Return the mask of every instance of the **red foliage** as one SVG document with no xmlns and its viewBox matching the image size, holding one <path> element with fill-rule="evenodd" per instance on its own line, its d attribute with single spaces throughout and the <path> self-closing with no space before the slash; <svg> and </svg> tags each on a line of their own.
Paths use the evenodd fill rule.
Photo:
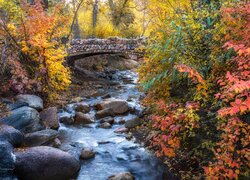
<svg viewBox="0 0 250 180">
<path fill-rule="evenodd" d="M 28 73 L 25 70 L 25 68 L 23 68 L 19 61 L 10 60 L 11 66 L 11 78 L 9 81 L 9 86 L 14 92 L 21 93 L 33 92 L 37 92 L 41 91 L 41 87 L 39 83 L 35 80 L 29 79 Z"/>
<path fill-rule="evenodd" d="M 216 98 L 225 103 L 225 106 L 218 111 L 218 113 L 224 121 L 217 129 L 222 130 L 221 141 L 217 144 L 218 148 L 214 152 L 217 160 L 213 163 L 211 161 L 209 167 L 204 167 L 207 177 L 218 179 L 237 179 L 239 174 L 246 174 L 249 168 L 250 154 L 249 143 L 250 145 L 250 125 L 243 119 L 242 114 L 249 118 L 250 106 L 250 32 L 250 3 L 238 7 L 223 9 L 223 19 L 227 25 L 226 28 L 228 33 L 225 38 L 226 42 L 224 48 L 228 49 L 233 48 L 237 54 L 230 63 L 232 70 L 218 80 L 218 84 L 220 85 L 221 89 L 220 93 L 216 94 Z"/>
<path fill-rule="evenodd" d="M 153 128 L 161 131 L 162 133 L 155 136 L 152 140 L 152 147 L 156 147 L 159 149 L 156 153 L 157 156 L 175 157 L 177 151 L 181 145 L 181 141 L 185 135 L 184 134 L 188 135 L 188 133 L 193 129 L 199 127 L 198 123 L 193 115 L 194 109 L 198 110 L 200 105 L 195 102 L 187 102 L 186 108 L 181 104 L 173 103 L 169 104 L 165 104 L 164 100 L 158 103 L 158 110 L 164 113 L 161 115 L 156 115 L 152 116 L 153 124 Z"/>
</svg>

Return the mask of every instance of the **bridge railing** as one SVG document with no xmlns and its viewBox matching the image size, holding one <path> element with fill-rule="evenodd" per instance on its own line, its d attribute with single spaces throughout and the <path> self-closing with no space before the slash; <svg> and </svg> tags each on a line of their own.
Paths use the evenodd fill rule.
<svg viewBox="0 0 250 180">
<path fill-rule="evenodd" d="M 68 53 L 71 54 L 86 53 L 105 52 L 112 52 L 116 53 L 121 52 L 125 52 L 124 53 L 129 51 L 131 53 L 135 52 L 136 49 L 145 44 L 146 40 L 147 39 L 143 37 L 132 39 L 123 38 L 115 37 L 111 37 L 107 39 L 89 38 L 91 39 L 74 39 L 70 41 L 70 48 L 68 49 Z"/>
</svg>

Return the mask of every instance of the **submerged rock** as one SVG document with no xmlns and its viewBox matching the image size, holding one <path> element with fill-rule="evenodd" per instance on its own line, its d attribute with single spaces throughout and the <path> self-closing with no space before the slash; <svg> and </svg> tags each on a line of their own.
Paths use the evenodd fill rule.
<svg viewBox="0 0 250 180">
<path fill-rule="evenodd" d="M 16 129 L 11 126 L 5 125 L 0 125 L 0 140 L 5 140 L 7 141 L 15 147 L 16 147 L 20 146 L 23 142 L 24 138 L 23 134 L 18 130 Z"/>
<path fill-rule="evenodd" d="M 122 173 L 118 173 L 120 174 L 113 175 L 108 178 L 108 180 L 135 180 L 134 176 L 129 172 L 124 172 Z"/>
<path fill-rule="evenodd" d="M 24 102 L 28 104 L 29 106 L 30 107 L 31 107 L 39 111 L 41 111 L 43 108 L 43 100 L 39 97 L 35 95 L 25 94 L 21 94 L 23 95 L 19 95 L 15 97 L 16 100 L 20 102 Z"/>
<path fill-rule="evenodd" d="M 111 98 L 111 95 L 107 93 L 108 94 L 103 95 L 102 98 L 102 99 L 106 99 Z"/>
<path fill-rule="evenodd" d="M 46 128 L 57 129 L 59 128 L 59 122 L 57 112 L 57 108 L 55 107 L 49 107 L 51 108 L 44 109 L 40 114 L 41 120 L 44 125 Z"/>
<path fill-rule="evenodd" d="M 106 117 L 102 119 L 101 118 L 100 123 L 104 123 L 107 122 L 112 125 L 113 123 L 114 125 L 114 118 L 112 117 Z"/>
<path fill-rule="evenodd" d="M 77 174 L 80 169 L 80 163 L 71 155 L 58 149 L 50 147 L 42 146 L 37 147 L 29 148 L 21 150 L 15 152 L 16 157 L 15 168 L 15 173 L 19 179 L 32 180 L 66 180 L 76 178 Z"/>
<path fill-rule="evenodd" d="M 30 107 L 26 107 L 26 106 L 11 111 L 10 115 L 7 117 L 0 119 L 0 123 L 6 124 L 15 128 L 21 131 L 26 133 L 31 132 L 33 132 L 41 129 L 41 126 L 39 122 L 40 118 L 38 111 Z"/>
<path fill-rule="evenodd" d="M 107 122 L 103 122 L 105 123 L 100 124 L 98 127 L 106 129 L 112 128 L 112 125 L 109 123 Z"/>
<path fill-rule="evenodd" d="M 117 123 L 121 125 L 125 124 L 126 122 L 126 120 L 122 119 L 117 122 Z"/>
<path fill-rule="evenodd" d="M 91 149 L 83 149 L 81 152 L 80 158 L 84 160 L 89 159 L 91 159 L 95 157 L 95 152 Z"/>
</svg>

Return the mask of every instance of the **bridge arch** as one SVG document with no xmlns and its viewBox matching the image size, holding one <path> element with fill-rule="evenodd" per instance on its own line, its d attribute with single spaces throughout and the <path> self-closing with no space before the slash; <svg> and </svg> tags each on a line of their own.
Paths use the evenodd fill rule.
<svg viewBox="0 0 250 180">
<path fill-rule="evenodd" d="M 134 59 L 135 57 L 139 57 L 143 56 L 143 53 L 137 49 L 146 43 L 144 42 L 146 42 L 144 37 L 132 39 L 123 38 L 115 37 L 110 37 L 112 38 L 104 39 L 93 38 L 87 39 L 75 39 L 71 40 L 69 49 L 68 50 L 68 54 L 67 63 L 72 66 L 77 59 L 80 59 L 91 56 L 103 54 L 115 54 L 119 55 L 128 56 Z"/>
</svg>

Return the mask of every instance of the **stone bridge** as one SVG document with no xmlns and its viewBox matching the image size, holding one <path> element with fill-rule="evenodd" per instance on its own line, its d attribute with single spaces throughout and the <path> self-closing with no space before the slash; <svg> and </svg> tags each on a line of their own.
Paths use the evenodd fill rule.
<svg viewBox="0 0 250 180">
<path fill-rule="evenodd" d="M 110 37 L 112 38 L 104 39 L 93 38 L 89 39 L 75 39 L 71 40 L 69 49 L 68 50 L 68 64 L 73 65 L 75 60 L 90 56 L 101 54 L 116 54 L 125 56 L 134 59 L 136 59 L 143 56 L 143 52 L 139 50 L 139 46 L 140 47 L 145 44 L 146 40 L 144 37 L 133 39 L 120 38 L 116 37 Z"/>
</svg>

